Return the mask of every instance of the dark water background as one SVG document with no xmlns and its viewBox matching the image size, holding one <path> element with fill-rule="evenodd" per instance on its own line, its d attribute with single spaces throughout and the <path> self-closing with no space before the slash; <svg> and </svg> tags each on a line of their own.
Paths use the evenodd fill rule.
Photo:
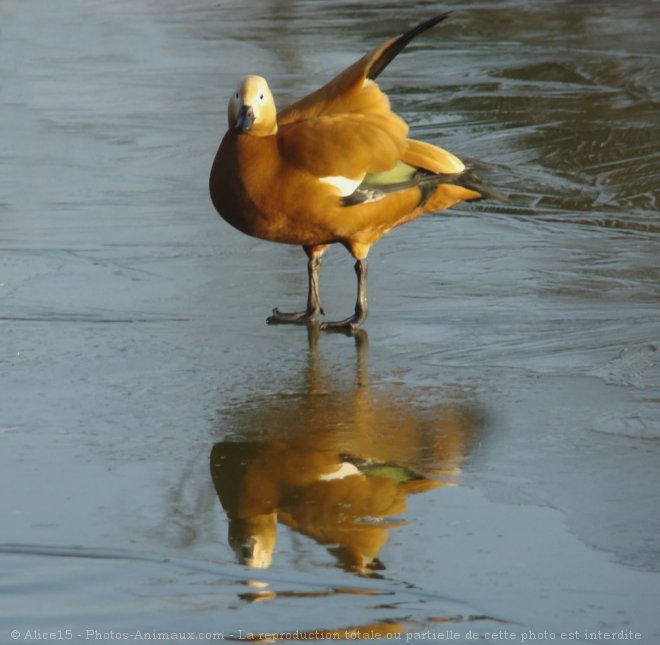
<svg viewBox="0 0 660 645">
<path fill-rule="evenodd" d="M 518 632 L 548 633 L 633 630 L 647 643 L 659 642 L 660 462 L 659 272 L 660 90 L 659 13 L 657 2 L 496 2 L 398 3 L 172 0 L 1 0 L 0 7 L 0 627 L 7 642 L 11 631 L 71 629 L 74 640 L 85 640 L 86 630 L 222 632 L 227 637 L 262 631 L 373 629 L 408 635 Z M 208 169 L 225 126 L 225 104 L 241 74 L 266 75 L 280 106 L 313 89 L 368 50 L 417 21 L 449 7 L 456 10 L 447 22 L 418 40 L 379 79 L 415 136 L 443 146 L 474 164 L 510 201 L 462 206 L 395 231 L 371 252 L 368 334 L 353 338 L 264 325 L 271 308 L 294 309 L 305 299 L 304 257 L 300 251 L 243 237 L 215 216 L 206 193 Z M 320 289 L 331 318 L 350 312 L 355 285 L 349 257 L 339 249 L 329 252 Z M 278 540 L 258 571 L 239 562 L 227 539 L 262 533 Z M 304 480 L 342 462 L 363 474 L 320 484 Z M 246 512 L 240 497 L 248 488 L 258 511 L 230 527 L 226 514 Z"/>
</svg>

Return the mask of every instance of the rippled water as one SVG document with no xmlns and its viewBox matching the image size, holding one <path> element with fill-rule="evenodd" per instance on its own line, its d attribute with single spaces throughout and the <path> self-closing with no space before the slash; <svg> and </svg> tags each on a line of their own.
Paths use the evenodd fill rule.
<svg viewBox="0 0 660 645">
<path fill-rule="evenodd" d="M 439 7 L 423 3 L 283 2 L 7 0 L 0 2 L 0 321 L 1 633 L 70 629 L 74 641 L 102 632 L 215 632 L 238 639 L 250 632 L 293 632 L 318 640 L 389 633 L 399 639 L 508 632 L 508 642 L 523 642 L 522 634 L 633 630 L 648 644 L 660 638 L 657 616 L 659 531 L 660 343 L 658 189 L 660 178 L 658 11 L 654 2 L 467 2 Z M 394 231 L 370 253 L 370 317 L 363 333 L 353 338 L 264 325 L 272 306 L 293 309 L 305 299 L 304 254 L 242 236 L 215 216 L 207 195 L 208 170 L 225 125 L 225 104 L 239 76 L 250 72 L 267 76 L 280 106 L 311 90 L 379 42 L 443 8 L 456 9 L 449 20 L 411 45 L 379 79 L 416 137 L 440 144 L 471 163 L 510 199 L 462 206 Z M 326 309 L 335 316 L 352 308 L 354 280 L 348 255 L 338 249 L 329 253 L 320 284 Z"/>
</svg>

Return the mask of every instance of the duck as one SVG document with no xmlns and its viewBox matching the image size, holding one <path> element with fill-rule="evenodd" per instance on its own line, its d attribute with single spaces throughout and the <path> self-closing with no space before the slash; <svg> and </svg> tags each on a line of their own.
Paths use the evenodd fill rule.
<svg viewBox="0 0 660 645">
<path fill-rule="evenodd" d="M 304 311 L 283 313 L 276 307 L 266 321 L 270 324 L 318 324 L 320 329 L 356 330 L 367 318 L 367 258 L 370 249 L 382 236 L 424 214 L 444 210 L 460 202 L 499 196 L 497 191 L 484 184 L 456 155 L 435 145 L 408 137 L 409 125 L 391 109 L 389 99 L 375 80 L 413 39 L 447 19 L 451 12 L 445 12 L 422 22 L 371 51 L 315 91 L 278 112 L 269 84 L 262 76 L 248 75 L 241 79 L 227 106 L 228 128 L 214 157 L 209 182 L 211 201 L 222 218 L 244 234 L 267 241 L 301 246 L 307 257 L 308 296 Z M 323 254 L 334 244 L 343 245 L 355 261 L 354 268 L 357 278 L 357 295 L 353 314 L 336 322 L 318 322 L 325 313 L 320 300 L 319 275 Z"/>
</svg>

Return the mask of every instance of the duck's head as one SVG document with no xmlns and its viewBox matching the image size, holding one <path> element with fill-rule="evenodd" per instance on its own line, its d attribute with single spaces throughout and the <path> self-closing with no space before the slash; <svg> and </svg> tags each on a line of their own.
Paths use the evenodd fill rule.
<svg viewBox="0 0 660 645">
<path fill-rule="evenodd" d="M 228 109 L 229 128 L 237 133 L 258 136 L 267 136 L 277 133 L 276 109 L 272 94 L 265 79 L 259 76 L 249 75 L 242 79 L 229 102 Z"/>
</svg>

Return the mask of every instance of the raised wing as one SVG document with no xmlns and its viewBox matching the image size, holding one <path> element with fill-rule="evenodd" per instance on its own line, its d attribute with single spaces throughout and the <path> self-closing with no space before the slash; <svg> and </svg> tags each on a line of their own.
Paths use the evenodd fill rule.
<svg viewBox="0 0 660 645">
<path fill-rule="evenodd" d="M 397 38 L 393 38 L 360 59 L 319 89 L 281 111 L 278 115 L 278 124 L 282 125 L 321 115 L 338 114 L 355 111 L 355 105 L 360 103 L 362 93 L 367 89 L 371 94 L 374 84 L 368 81 L 374 81 L 387 66 L 406 46 L 415 37 L 446 19 L 451 12 L 446 12 L 427 20 L 412 28 Z M 388 99 L 374 86 L 384 101 Z"/>
<path fill-rule="evenodd" d="M 406 151 L 410 151 L 410 145 L 406 139 L 408 128 L 405 122 L 391 111 L 389 101 L 374 80 L 406 45 L 416 36 L 447 18 L 445 13 L 424 22 L 386 43 L 363 57 L 321 88 L 278 113 L 278 145 L 282 156 L 286 161 L 320 178 L 327 177 L 360 181 L 366 174 L 390 170 Z"/>
</svg>

